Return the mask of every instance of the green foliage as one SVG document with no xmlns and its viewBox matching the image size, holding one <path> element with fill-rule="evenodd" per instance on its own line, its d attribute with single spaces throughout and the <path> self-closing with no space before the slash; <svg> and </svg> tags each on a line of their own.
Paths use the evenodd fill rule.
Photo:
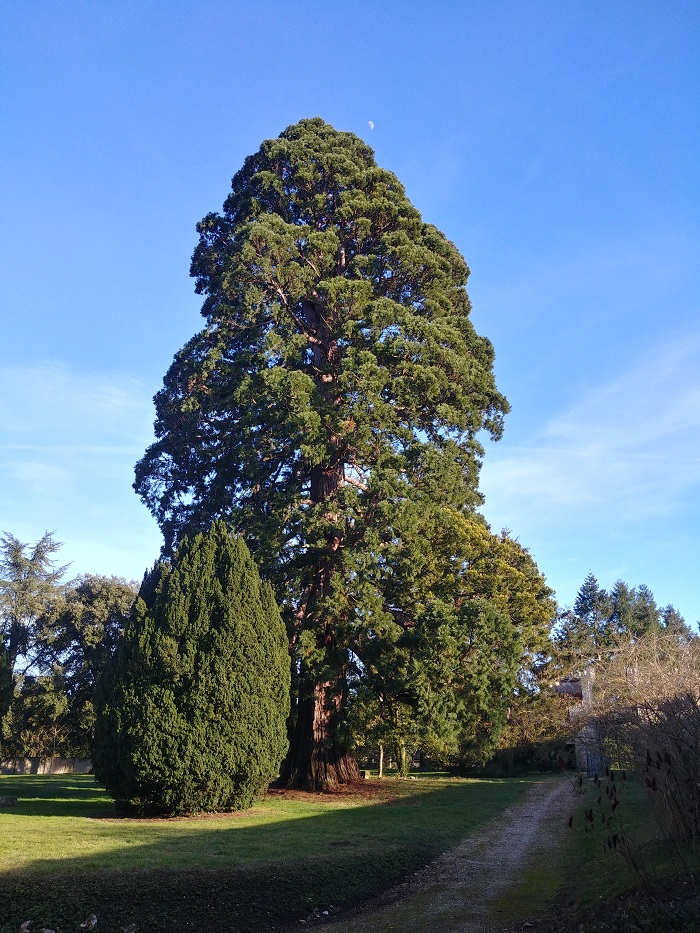
<svg viewBox="0 0 700 933">
<path fill-rule="evenodd" d="M 59 682 L 66 697 L 65 734 L 60 750 L 65 756 L 90 757 L 94 726 L 93 696 L 97 679 L 105 668 L 130 617 L 137 593 L 136 585 L 121 578 L 87 574 L 78 578 L 65 588 L 62 597 L 51 605 L 39 618 L 37 624 L 37 639 L 41 646 L 41 666 Z"/>
<path fill-rule="evenodd" d="M 600 660 L 612 647 L 614 643 L 613 608 L 611 600 L 606 591 L 599 587 L 596 577 L 590 572 L 577 595 L 572 611 L 565 611 L 560 616 L 559 625 L 555 636 L 557 645 L 574 669 L 582 668 L 587 660 Z"/>
<path fill-rule="evenodd" d="M 132 619 L 102 677 L 95 696 L 97 716 L 93 762 L 97 778 L 121 804 L 137 809 L 175 813 L 246 808 L 275 776 L 286 747 L 285 723 L 289 707 L 289 662 L 283 625 L 270 587 L 262 583 L 244 542 L 230 535 L 223 522 L 214 523 L 210 531 L 182 539 L 171 568 L 160 563 L 144 580 Z"/>
<path fill-rule="evenodd" d="M 52 533 L 47 532 L 32 546 L 23 543 L 9 533 L 5 533 L 0 540 L 0 637 L 5 646 L 10 666 L 14 672 L 19 662 L 25 670 L 32 664 L 37 647 L 36 632 L 36 620 L 60 594 L 59 582 L 67 567 L 57 566 L 53 556 L 62 545 L 53 539 Z"/>
<path fill-rule="evenodd" d="M 609 593 L 600 587 L 595 576 L 589 573 L 577 595 L 573 608 L 561 611 L 554 634 L 555 666 L 562 675 L 583 670 L 588 663 L 608 660 L 620 646 L 637 639 L 648 633 L 668 631 L 682 642 L 694 635 L 680 614 L 670 605 L 662 609 L 657 606 L 652 592 L 647 586 L 631 587 L 619 579 Z"/>
<path fill-rule="evenodd" d="M 354 696 L 349 727 L 354 745 L 367 751 L 369 744 L 406 745 L 438 763 L 471 767 L 484 762 L 494 750 L 516 688 L 547 645 L 547 635 L 555 607 L 550 591 L 528 552 L 505 532 L 499 536 L 491 535 L 485 523 L 472 518 L 453 521 L 451 528 L 442 527 L 442 548 L 454 557 L 450 573 L 437 573 L 424 564 L 423 573 L 413 584 L 421 593 L 423 606 L 413 624 L 400 631 L 392 624 L 375 633 L 364 649 L 362 687 Z"/>
<path fill-rule="evenodd" d="M 481 449 L 475 438 L 483 427 L 498 437 L 506 402 L 495 388 L 491 371 L 493 352 L 489 342 L 474 333 L 464 286 L 469 272 L 460 254 L 435 228 L 423 223 L 395 176 L 375 165 L 372 151 L 359 139 L 313 118 L 288 128 L 278 140 L 267 140 L 236 175 L 222 215 L 210 214 L 199 224 L 200 239 L 192 264 L 208 325 L 176 357 L 157 399 L 157 441 L 137 467 L 136 487 L 156 515 L 171 545 L 186 528 L 229 513 L 291 584 L 302 570 L 292 559 L 302 550 L 287 537 L 290 530 L 325 552 L 329 532 L 327 515 L 335 513 L 343 540 L 361 541 L 370 531 L 385 533 L 387 515 L 376 516 L 380 502 L 446 498 L 458 508 L 477 503 L 476 474 Z M 328 473 L 329 493 L 310 488 L 315 466 Z M 333 500 L 318 510 L 307 501 Z"/>
<path fill-rule="evenodd" d="M 33 546 L 23 543 L 10 533 L 4 533 L 0 539 L 0 741 L 6 753 L 26 754 L 21 736 L 30 738 L 33 723 L 41 731 L 43 739 L 36 737 L 39 744 L 51 733 L 51 748 L 55 748 L 56 730 L 56 704 L 63 705 L 55 694 L 55 685 L 30 678 L 25 689 L 22 684 L 24 670 L 40 670 L 42 644 L 38 634 L 38 618 L 61 596 L 60 581 L 66 568 L 57 566 L 53 556 L 62 546 L 47 532 Z M 47 722 L 39 722 L 37 717 L 42 709 L 48 713 Z M 26 712 L 21 709 L 24 696 L 31 707 Z M 33 747 L 38 743 L 31 741 Z"/>
<path fill-rule="evenodd" d="M 483 763 L 494 750 L 515 684 L 521 653 L 518 633 L 509 616 L 484 599 L 473 599 L 463 602 L 459 610 L 448 604 L 433 603 L 420 619 L 412 635 L 416 645 L 416 681 L 421 691 L 417 714 L 433 750 L 443 744 L 443 753 L 438 760 L 470 766 Z"/>
<path fill-rule="evenodd" d="M 497 538 L 476 514 L 482 430 L 499 439 L 508 403 L 494 385 L 492 344 L 474 331 L 465 287 L 469 271 L 459 251 L 412 206 L 396 176 L 376 165 L 372 151 L 362 140 L 314 118 L 289 127 L 278 139 L 266 140 L 235 176 L 222 213 L 203 218 L 191 267 L 207 325 L 176 356 L 156 400 L 156 441 L 137 465 L 135 488 L 159 521 L 169 553 L 186 531 L 206 528 L 214 518 L 223 518 L 245 538 L 265 578 L 273 583 L 288 626 L 299 695 L 285 780 L 313 787 L 342 778 L 344 721 L 348 700 L 375 681 L 383 695 L 413 693 L 409 709 L 438 710 L 437 700 L 420 700 L 428 687 L 415 685 L 415 653 L 403 637 L 437 606 L 475 597 L 489 601 L 483 637 L 496 637 L 495 652 L 519 639 L 525 664 L 541 649 L 552 613 L 551 593 L 526 550 L 506 535 Z M 494 735 L 502 715 L 503 698 L 463 673 L 463 689 L 475 689 L 473 701 L 460 703 L 462 727 L 490 720 Z M 396 730 L 424 727 L 377 694 Z"/>
<path fill-rule="evenodd" d="M 19 678 L 14 690 L 9 712 L 3 724 L 3 745 L 6 756 L 14 758 L 25 757 L 48 757 L 62 754 L 70 757 L 73 752 L 69 742 L 69 702 L 64 680 L 59 674 L 34 676 L 24 675 Z"/>
<path fill-rule="evenodd" d="M 14 757 L 39 756 L 90 757 L 94 725 L 93 696 L 96 680 L 111 655 L 129 617 L 136 595 L 136 586 L 119 578 L 85 574 L 64 587 L 51 587 L 45 595 L 45 600 L 37 599 L 31 624 L 31 674 L 18 673 L 3 729 L 5 751 Z"/>
</svg>

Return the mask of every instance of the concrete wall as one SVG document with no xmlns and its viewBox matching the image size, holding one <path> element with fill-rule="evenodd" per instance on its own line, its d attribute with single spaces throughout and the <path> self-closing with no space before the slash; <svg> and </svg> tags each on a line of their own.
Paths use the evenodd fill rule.
<svg viewBox="0 0 700 933">
<path fill-rule="evenodd" d="M 22 758 L 0 762 L 0 774 L 35 774 L 42 775 L 78 773 L 85 774 L 90 772 L 92 764 L 90 759 L 82 759 L 76 758 L 68 759 L 57 757 L 43 759 L 37 758 Z"/>
</svg>

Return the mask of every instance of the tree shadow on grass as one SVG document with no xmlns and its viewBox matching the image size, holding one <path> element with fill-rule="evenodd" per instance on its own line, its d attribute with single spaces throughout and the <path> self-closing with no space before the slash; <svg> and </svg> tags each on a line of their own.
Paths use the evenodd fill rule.
<svg viewBox="0 0 700 933">
<path fill-rule="evenodd" d="M 93 777 L 88 775 L 11 775 L 2 777 L 0 784 L 0 792 L 4 796 L 13 796 L 17 798 L 17 806 L 7 811 L 15 815 L 51 817 L 84 817 L 113 815 L 113 803 L 98 786 Z"/>
<path fill-rule="evenodd" d="M 216 819 L 126 821 L 124 828 L 107 806 L 100 790 L 87 779 L 32 777 L 31 796 L 22 794 L 25 780 L 2 779 L 2 792 L 19 796 L 17 816 L 111 817 L 104 824 L 112 830 L 130 829 L 132 839 L 113 838 L 115 849 L 97 855 L 33 860 L 29 868 L 0 874 L 0 933 L 16 933 L 19 924 L 31 918 L 34 930 L 78 931 L 88 914 L 97 914 L 100 933 L 120 933 L 130 924 L 150 933 L 180 930 L 255 933 L 280 930 L 355 906 L 391 886 L 461 840 L 513 802 L 536 778 L 474 782 L 430 782 L 377 804 L 336 805 L 309 794 L 309 802 L 283 810 L 268 812 L 252 825 L 233 813 Z"/>
</svg>

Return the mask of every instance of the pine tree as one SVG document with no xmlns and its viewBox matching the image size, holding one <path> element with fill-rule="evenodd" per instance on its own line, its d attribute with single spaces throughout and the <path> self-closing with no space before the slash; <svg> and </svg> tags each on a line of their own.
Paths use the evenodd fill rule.
<svg viewBox="0 0 700 933">
<path fill-rule="evenodd" d="M 647 585 L 632 587 L 618 579 L 609 593 L 599 586 L 596 577 L 590 571 L 577 595 L 573 608 L 561 611 L 553 638 L 556 648 L 555 667 L 563 674 L 582 670 L 592 662 L 609 661 L 617 650 L 651 633 L 667 630 L 674 632 L 681 641 L 693 636 L 682 616 L 670 605 L 661 610 L 657 605 L 653 593 Z"/>
<path fill-rule="evenodd" d="M 589 662 L 603 659 L 615 643 L 615 631 L 613 615 L 613 606 L 610 595 L 600 586 L 594 574 L 589 572 L 577 595 L 573 608 L 562 611 L 559 615 L 558 626 L 553 638 L 558 652 L 557 665 L 564 673 L 581 672 Z M 622 607 L 622 590 L 620 596 Z"/>
<path fill-rule="evenodd" d="M 95 693 L 97 716 L 93 759 L 96 776 L 120 804 L 141 811 L 180 813 L 245 808 L 276 776 L 287 745 L 285 722 L 289 711 L 289 661 L 283 624 L 270 587 L 262 583 L 244 542 L 230 535 L 223 522 L 215 522 L 210 531 L 183 538 L 170 568 L 161 562 L 145 577 L 133 616 Z"/>
</svg>

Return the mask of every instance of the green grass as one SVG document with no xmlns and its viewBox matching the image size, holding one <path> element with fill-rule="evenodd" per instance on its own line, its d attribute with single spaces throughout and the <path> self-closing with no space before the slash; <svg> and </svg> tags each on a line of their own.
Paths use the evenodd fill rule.
<svg viewBox="0 0 700 933">
<path fill-rule="evenodd" d="M 117 931 L 134 922 L 139 931 L 204 930 L 249 933 L 278 929 L 310 916 L 315 909 L 337 911 L 372 896 L 451 847 L 515 800 L 529 785 L 529 779 L 472 780 L 431 776 L 417 780 L 368 781 L 372 794 L 270 794 L 250 811 L 192 819 L 144 820 L 116 818 L 111 802 L 88 775 L 0 777 L 0 795 L 18 796 L 18 808 L 0 811 L 0 933 L 15 933 L 20 923 L 31 919 L 34 929 L 75 930 L 88 914 L 96 913 L 102 933 Z"/>
</svg>

